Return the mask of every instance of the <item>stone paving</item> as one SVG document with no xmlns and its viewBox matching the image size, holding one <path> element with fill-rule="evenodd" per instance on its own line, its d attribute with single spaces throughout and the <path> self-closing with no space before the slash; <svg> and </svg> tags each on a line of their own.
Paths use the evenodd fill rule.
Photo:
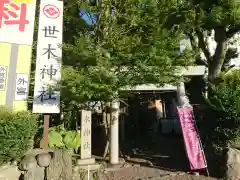
<svg viewBox="0 0 240 180">
<path fill-rule="evenodd" d="M 118 170 L 110 172 L 105 173 L 105 176 L 106 180 L 134 180 L 150 178 L 159 177 L 165 175 L 167 175 L 166 172 L 162 171 L 161 170 L 147 167 L 138 167 L 132 166 L 134 167 L 125 168 Z"/>
<path fill-rule="evenodd" d="M 196 176 L 192 175 L 182 172 L 173 172 L 162 170 L 156 168 L 144 167 L 137 167 L 133 166 L 133 167 L 126 168 L 119 170 L 105 173 L 101 173 L 100 178 L 101 176 L 100 180 L 217 180 L 216 178 L 212 178 L 204 176 Z"/>
<path fill-rule="evenodd" d="M 126 158 L 128 164 L 132 164 L 133 166 L 112 171 L 108 171 L 104 173 L 101 173 L 101 180 L 216 180 L 220 178 L 214 178 L 203 176 L 196 176 L 188 174 L 189 168 L 189 164 L 184 150 L 184 146 L 183 142 L 181 138 L 172 138 L 160 137 L 155 143 L 149 142 L 146 144 L 141 143 L 141 147 L 132 148 L 132 153 L 128 154 L 129 158 Z"/>
</svg>

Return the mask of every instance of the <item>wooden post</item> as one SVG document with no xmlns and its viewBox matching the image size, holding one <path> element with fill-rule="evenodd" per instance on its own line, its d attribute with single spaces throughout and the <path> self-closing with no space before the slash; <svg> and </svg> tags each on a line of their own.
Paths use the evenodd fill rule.
<svg viewBox="0 0 240 180">
<path fill-rule="evenodd" d="M 44 124 L 43 137 L 43 141 L 40 145 L 40 148 L 45 149 L 49 148 L 48 147 L 48 135 L 49 127 L 50 115 L 44 115 Z"/>
</svg>

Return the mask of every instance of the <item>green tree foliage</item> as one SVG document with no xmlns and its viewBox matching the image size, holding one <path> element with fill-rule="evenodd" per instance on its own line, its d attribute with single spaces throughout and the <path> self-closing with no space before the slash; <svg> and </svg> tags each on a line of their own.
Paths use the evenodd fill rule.
<svg viewBox="0 0 240 180">
<path fill-rule="evenodd" d="M 215 81 L 221 75 L 221 71 L 225 71 L 230 59 L 236 57 L 238 54 L 235 48 L 230 47 L 229 45 L 234 44 L 233 38 L 236 38 L 236 34 L 240 31 L 240 5 L 238 0 L 184 0 L 180 1 L 176 0 L 171 0 L 167 3 L 171 5 L 171 11 L 169 12 L 168 19 L 167 23 L 168 27 L 176 27 L 176 29 L 180 29 L 188 36 L 191 41 L 192 46 L 195 51 L 198 55 L 203 52 L 205 59 L 198 58 L 198 62 L 207 66 L 209 71 L 208 72 L 209 79 L 213 84 Z M 211 51 L 211 47 L 207 42 L 208 40 L 212 41 L 216 43 L 216 49 L 213 48 L 213 54 Z M 211 35 L 214 35 L 212 40 Z"/>
<path fill-rule="evenodd" d="M 177 75 L 177 71 L 176 66 L 185 66 L 192 63 L 193 55 L 189 50 L 184 51 L 180 56 L 178 55 L 179 47 L 179 42 L 183 37 L 180 31 L 173 29 L 167 29 L 164 27 L 167 15 L 167 6 L 157 1 L 137 0 L 127 0 L 123 1 L 115 0 L 110 1 L 106 0 L 102 0 L 90 6 L 89 4 L 82 1 L 78 2 L 77 9 L 71 7 L 71 1 L 66 1 L 66 14 L 64 50 L 65 54 L 63 60 L 64 64 L 62 88 L 63 97 L 66 102 L 76 104 L 92 100 L 112 100 L 120 90 L 128 85 L 131 86 L 150 83 L 161 85 L 165 83 L 174 83 L 181 79 Z M 96 25 L 88 26 L 79 16 L 79 9 L 80 7 L 89 12 L 98 14 L 98 20 Z"/>
<path fill-rule="evenodd" d="M 240 73 L 239 69 L 221 77 L 222 82 L 218 84 L 214 90 L 214 96 L 209 97 L 208 102 L 209 105 L 206 112 L 207 112 L 204 120 L 206 124 L 204 127 L 207 131 L 208 139 L 209 137 L 209 142 L 221 147 L 225 147 L 229 145 L 240 147 L 240 89 Z"/>
</svg>

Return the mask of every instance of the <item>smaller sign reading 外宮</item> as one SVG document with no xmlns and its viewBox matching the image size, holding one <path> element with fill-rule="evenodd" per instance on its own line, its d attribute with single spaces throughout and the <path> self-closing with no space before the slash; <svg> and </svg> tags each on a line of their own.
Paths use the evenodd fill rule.
<svg viewBox="0 0 240 180">
<path fill-rule="evenodd" d="M 27 100 L 28 94 L 28 86 L 29 78 L 27 74 L 17 74 L 16 81 L 15 96 L 15 100 L 18 101 L 23 101 Z"/>
</svg>

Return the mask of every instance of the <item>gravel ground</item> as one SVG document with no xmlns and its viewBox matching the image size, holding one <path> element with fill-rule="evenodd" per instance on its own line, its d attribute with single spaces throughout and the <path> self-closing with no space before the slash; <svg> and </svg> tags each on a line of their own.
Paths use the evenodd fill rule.
<svg viewBox="0 0 240 180">
<path fill-rule="evenodd" d="M 101 180 L 216 180 L 220 178 L 214 178 L 203 176 L 196 176 L 188 174 L 189 168 L 189 164 L 185 154 L 184 145 L 183 141 L 181 137 L 159 137 L 157 141 L 153 142 L 148 140 L 147 143 L 141 142 L 139 146 L 132 147 L 127 151 L 122 154 L 128 156 L 127 161 L 128 163 L 134 165 L 129 167 L 116 170 L 117 171 L 108 171 L 104 173 L 101 173 Z"/>
<path fill-rule="evenodd" d="M 196 176 L 181 172 L 173 172 L 162 170 L 156 168 L 142 167 L 129 167 L 131 168 L 126 168 L 119 170 L 114 171 L 105 173 L 102 173 L 100 177 L 101 177 L 100 180 L 217 180 L 216 178 L 212 178 L 204 176 Z"/>
<path fill-rule="evenodd" d="M 135 180 L 148 178 L 159 177 L 165 175 L 167 175 L 166 172 L 165 172 L 161 170 L 147 167 L 128 167 L 130 168 L 126 168 L 115 171 L 109 172 L 105 174 L 105 176 L 106 180 Z"/>
<path fill-rule="evenodd" d="M 169 177 L 159 178 L 159 180 L 217 180 L 216 178 L 212 178 L 203 176 L 199 176 L 187 175 L 183 175 L 181 176 Z"/>
</svg>

